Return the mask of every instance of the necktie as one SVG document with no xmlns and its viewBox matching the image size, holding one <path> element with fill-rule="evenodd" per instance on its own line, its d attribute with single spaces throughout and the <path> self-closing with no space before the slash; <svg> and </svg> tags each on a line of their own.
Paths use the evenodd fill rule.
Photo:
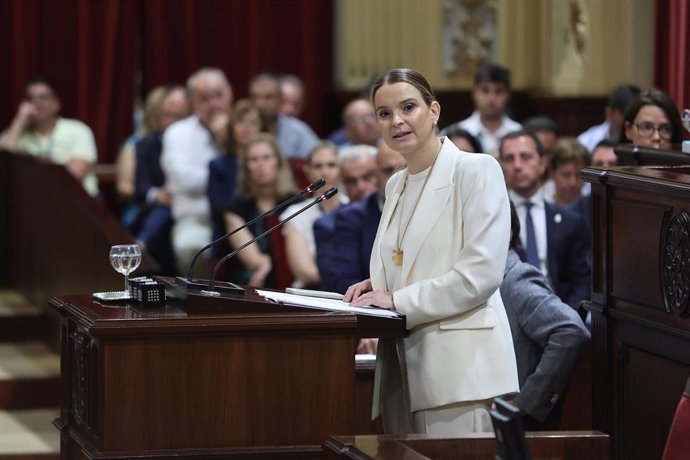
<svg viewBox="0 0 690 460">
<path fill-rule="evenodd" d="M 526 252 L 527 262 L 540 269 L 540 263 L 538 255 L 534 225 L 531 213 L 533 203 L 529 202 L 525 203 L 526 212 L 525 216 L 526 238 Z"/>
</svg>

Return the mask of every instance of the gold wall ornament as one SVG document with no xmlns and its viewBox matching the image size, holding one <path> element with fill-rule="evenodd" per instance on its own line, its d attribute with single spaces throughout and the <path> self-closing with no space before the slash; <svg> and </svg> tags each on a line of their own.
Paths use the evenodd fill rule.
<svg viewBox="0 0 690 460">
<path fill-rule="evenodd" d="M 497 56 L 496 45 L 496 36 L 497 32 L 496 17 L 497 4 L 495 0 L 444 0 L 442 5 L 443 29 L 443 69 L 445 75 L 453 75 L 472 76 L 484 64 L 495 61 Z"/>
</svg>

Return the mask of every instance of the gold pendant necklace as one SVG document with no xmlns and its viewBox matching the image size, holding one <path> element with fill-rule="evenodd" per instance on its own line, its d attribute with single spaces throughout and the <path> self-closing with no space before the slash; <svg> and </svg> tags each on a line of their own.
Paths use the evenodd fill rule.
<svg viewBox="0 0 690 460">
<path fill-rule="evenodd" d="M 396 209 L 400 203 L 400 218 L 398 224 L 398 232 L 396 246 L 392 251 L 392 261 L 395 266 L 402 266 L 403 262 L 404 252 L 401 247 L 405 236 L 418 205 L 421 197 L 426 187 L 428 181 L 432 173 L 437 157 L 436 157 L 430 168 L 428 173 L 424 180 L 422 187 L 418 195 L 411 211 L 410 216 L 402 232 L 401 229 L 403 217 L 404 207 L 402 203 L 404 198 L 404 194 L 407 188 L 407 183 L 409 175 L 408 171 L 400 198 L 396 205 Z"/>
</svg>

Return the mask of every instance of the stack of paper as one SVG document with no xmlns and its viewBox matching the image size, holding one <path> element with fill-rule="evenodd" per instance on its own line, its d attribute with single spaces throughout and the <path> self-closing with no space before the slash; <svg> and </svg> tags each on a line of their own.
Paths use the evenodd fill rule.
<svg viewBox="0 0 690 460">
<path fill-rule="evenodd" d="M 372 306 L 360 307 L 353 307 L 341 300 L 300 295 L 261 290 L 256 289 L 257 293 L 268 300 L 278 303 L 292 305 L 303 306 L 334 311 L 340 311 L 352 313 L 383 317 L 396 318 L 402 316 L 394 311 L 384 309 Z"/>
</svg>

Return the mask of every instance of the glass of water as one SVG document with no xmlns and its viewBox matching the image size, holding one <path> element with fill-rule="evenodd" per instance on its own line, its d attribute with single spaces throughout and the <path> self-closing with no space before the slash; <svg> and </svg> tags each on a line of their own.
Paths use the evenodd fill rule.
<svg viewBox="0 0 690 460">
<path fill-rule="evenodd" d="M 129 295 L 129 280 L 128 275 L 136 269 L 141 262 L 141 248 L 136 244 L 128 244 L 126 245 L 115 245 L 110 248 L 110 262 L 113 268 L 118 272 L 124 275 L 125 279 L 125 289 L 124 294 Z"/>
</svg>

